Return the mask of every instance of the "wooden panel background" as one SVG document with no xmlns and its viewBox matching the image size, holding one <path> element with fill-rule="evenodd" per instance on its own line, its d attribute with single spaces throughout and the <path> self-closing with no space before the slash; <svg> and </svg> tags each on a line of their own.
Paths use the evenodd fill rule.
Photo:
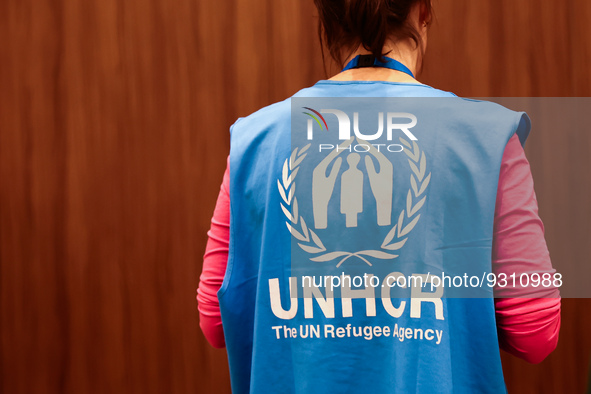
<svg viewBox="0 0 591 394">
<path fill-rule="evenodd" d="M 229 393 L 226 353 L 210 348 L 199 331 L 195 295 L 208 226 L 228 152 L 228 128 L 234 120 L 270 103 L 282 99 L 324 77 L 317 40 L 315 11 L 310 0 L 224 0 L 1 0 L 0 13 L 0 391 L 6 393 Z M 423 81 L 464 96 L 589 96 L 591 92 L 591 1 L 542 2 L 531 0 L 434 0 L 437 21 L 432 30 Z M 588 154 L 591 143 L 589 130 L 572 131 L 568 140 L 536 135 L 534 129 L 527 150 L 538 189 L 538 199 L 552 257 L 588 262 L 591 218 L 583 215 L 568 196 L 591 191 Z M 563 329 L 557 351 L 536 367 L 505 355 L 503 359 L 509 392 L 530 393 L 582 392 L 591 350 L 590 300 L 563 300 Z M 556 143 L 565 147 L 551 157 L 558 165 L 551 166 L 546 155 Z M 571 167 L 577 159 L 587 168 Z"/>
</svg>

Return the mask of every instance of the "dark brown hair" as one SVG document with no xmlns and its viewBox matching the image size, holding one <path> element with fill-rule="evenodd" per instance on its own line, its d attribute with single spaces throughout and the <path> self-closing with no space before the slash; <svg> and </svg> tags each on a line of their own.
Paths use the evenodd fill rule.
<svg viewBox="0 0 591 394">
<path fill-rule="evenodd" d="M 423 3 L 425 12 L 423 16 L 428 24 L 431 18 L 431 0 L 313 0 L 319 12 L 319 20 L 318 31 L 321 47 L 326 46 L 331 56 L 339 65 L 343 66 L 343 49 L 354 49 L 359 45 L 369 51 L 377 58 L 384 61 L 382 50 L 386 41 L 390 37 L 397 39 L 410 38 L 417 46 L 421 45 L 420 34 L 407 20 L 413 6 L 418 3 Z M 322 57 L 324 63 L 324 49 L 322 49 Z"/>
</svg>

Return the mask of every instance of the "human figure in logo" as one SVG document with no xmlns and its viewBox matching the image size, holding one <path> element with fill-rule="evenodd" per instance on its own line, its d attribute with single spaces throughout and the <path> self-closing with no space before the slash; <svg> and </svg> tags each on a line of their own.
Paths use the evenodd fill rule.
<svg viewBox="0 0 591 394">
<path fill-rule="evenodd" d="M 393 191 L 393 167 L 391 162 L 380 152 L 372 145 L 362 140 L 358 139 L 359 143 L 369 146 L 369 153 L 377 159 L 379 166 L 379 170 L 375 170 L 374 162 L 370 155 L 365 155 L 365 162 L 372 192 L 375 198 L 376 202 L 377 222 L 379 226 L 389 226 L 391 222 Z"/>
<path fill-rule="evenodd" d="M 340 211 L 346 215 L 346 227 L 357 227 L 357 215 L 363 211 L 363 191 L 364 175 L 357 167 L 360 160 L 360 155 L 356 153 L 350 153 L 347 158 L 349 169 L 344 172 L 341 177 L 341 188 Z"/>
<path fill-rule="evenodd" d="M 313 209 L 315 229 L 323 229 L 327 228 L 328 204 L 334 190 L 337 176 L 339 172 L 342 160 L 339 156 L 342 152 L 348 148 L 355 139 L 351 138 L 337 147 L 339 148 L 330 152 L 318 165 L 313 171 L 312 188 Z M 328 176 L 326 174 L 329 164 L 334 161 L 334 164 Z"/>
</svg>

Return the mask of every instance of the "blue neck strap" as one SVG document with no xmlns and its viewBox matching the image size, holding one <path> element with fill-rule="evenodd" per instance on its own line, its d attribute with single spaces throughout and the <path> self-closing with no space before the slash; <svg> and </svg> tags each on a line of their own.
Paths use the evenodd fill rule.
<svg viewBox="0 0 591 394">
<path fill-rule="evenodd" d="M 381 62 L 376 58 L 372 55 L 358 55 L 349 62 L 342 71 L 345 71 L 350 69 L 368 67 L 383 67 L 391 69 L 402 72 L 407 74 L 413 78 L 415 78 L 413 74 L 410 69 L 400 62 L 394 59 L 387 57 L 385 57 L 386 62 Z"/>
</svg>

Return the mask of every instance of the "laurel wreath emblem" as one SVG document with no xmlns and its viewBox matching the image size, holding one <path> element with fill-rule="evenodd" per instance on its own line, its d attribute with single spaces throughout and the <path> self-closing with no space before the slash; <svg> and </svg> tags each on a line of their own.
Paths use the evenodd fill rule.
<svg viewBox="0 0 591 394">
<path fill-rule="evenodd" d="M 419 212 L 426 200 L 425 192 L 431 179 L 431 173 L 426 174 L 427 164 L 426 157 L 415 141 L 410 142 L 401 137 L 400 141 L 404 146 L 402 150 L 406 153 L 411 170 L 410 181 L 411 186 L 407 193 L 405 208 L 401 210 L 397 222 L 388 233 L 384 239 L 379 250 L 365 250 L 356 252 L 336 251 L 329 252 L 326 248 L 317 234 L 307 226 L 304 217 L 299 214 L 297 198 L 295 194 L 295 181 L 300 165 L 307 155 L 307 151 L 311 143 L 300 149 L 296 147 L 285 161 L 283 166 L 281 179 L 277 180 L 279 192 L 283 201 L 281 208 L 287 219 L 286 224 L 289 231 L 299 242 L 299 247 L 306 252 L 317 256 L 310 259 L 316 262 L 327 262 L 341 258 L 335 267 L 338 267 L 351 257 L 357 257 L 372 267 L 372 263 L 365 257 L 371 257 L 386 260 L 396 258 L 400 256 L 390 252 L 399 251 L 407 241 L 410 233 L 416 225 L 421 216 Z"/>
</svg>

